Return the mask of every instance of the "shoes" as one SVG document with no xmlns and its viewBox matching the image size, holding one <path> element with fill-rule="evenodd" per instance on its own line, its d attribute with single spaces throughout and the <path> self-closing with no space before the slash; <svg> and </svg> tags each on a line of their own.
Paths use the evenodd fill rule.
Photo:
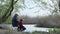
<svg viewBox="0 0 60 34">
<path fill-rule="evenodd" d="M 17 28 L 18 31 L 23 31 L 27 29 L 24 27 L 22 28 Z"/>
</svg>

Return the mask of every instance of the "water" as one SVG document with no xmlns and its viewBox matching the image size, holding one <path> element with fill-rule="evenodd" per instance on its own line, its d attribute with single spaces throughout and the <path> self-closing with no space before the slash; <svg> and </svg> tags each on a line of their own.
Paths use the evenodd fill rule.
<svg viewBox="0 0 60 34">
<path fill-rule="evenodd" d="M 49 29 L 51 28 L 46 28 L 36 27 L 35 28 L 36 24 L 27 24 L 23 25 L 26 27 L 26 30 L 22 32 L 29 32 L 40 31 L 49 32 Z M 4 24 L 5 26 L 3 27 L 5 27 L 8 29 L 17 30 L 17 27 L 12 27 L 11 23 L 10 25 L 6 24 L 8 25 Z M 0 26 L 2 26 L 1 24 Z M 6 26 L 7 26 L 8 27 L 6 27 Z"/>
<path fill-rule="evenodd" d="M 35 27 L 34 23 L 33 25 L 24 25 L 26 28 L 26 30 L 24 31 L 29 32 L 40 31 L 48 32 L 48 28 L 41 28 Z"/>
</svg>

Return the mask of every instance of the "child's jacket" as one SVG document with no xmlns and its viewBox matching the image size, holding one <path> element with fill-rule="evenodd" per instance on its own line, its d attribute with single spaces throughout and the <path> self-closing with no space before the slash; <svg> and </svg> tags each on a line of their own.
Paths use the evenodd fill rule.
<svg viewBox="0 0 60 34">
<path fill-rule="evenodd" d="M 22 21 L 19 21 L 18 24 L 19 27 L 23 28 L 23 24 Z"/>
</svg>

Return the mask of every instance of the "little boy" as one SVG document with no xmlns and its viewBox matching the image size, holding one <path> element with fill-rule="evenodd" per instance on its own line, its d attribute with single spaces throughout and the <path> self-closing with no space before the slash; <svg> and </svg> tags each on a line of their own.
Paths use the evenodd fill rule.
<svg viewBox="0 0 60 34">
<path fill-rule="evenodd" d="M 26 29 L 23 25 L 22 21 L 23 21 L 21 18 L 19 22 L 18 20 L 18 31 L 22 31 Z"/>
</svg>

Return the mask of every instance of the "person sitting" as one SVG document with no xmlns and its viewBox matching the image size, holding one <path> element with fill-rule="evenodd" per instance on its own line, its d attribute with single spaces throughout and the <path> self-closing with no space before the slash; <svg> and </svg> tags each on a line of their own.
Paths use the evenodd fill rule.
<svg viewBox="0 0 60 34">
<path fill-rule="evenodd" d="M 18 31 L 22 31 L 26 29 L 23 25 L 22 21 L 23 23 L 23 20 L 21 18 L 18 22 Z"/>
</svg>

